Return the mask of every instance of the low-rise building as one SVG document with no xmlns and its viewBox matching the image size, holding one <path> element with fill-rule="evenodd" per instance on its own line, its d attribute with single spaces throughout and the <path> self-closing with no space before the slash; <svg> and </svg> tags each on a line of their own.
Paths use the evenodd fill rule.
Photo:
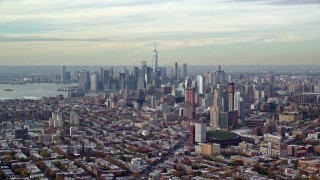
<svg viewBox="0 0 320 180">
<path fill-rule="evenodd" d="M 303 114 L 299 112 L 286 112 L 288 111 L 284 112 L 280 114 L 279 113 L 279 118 L 280 122 L 282 122 L 289 121 L 289 122 L 303 119 Z"/>
<path fill-rule="evenodd" d="M 282 142 L 283 140 L 281 136 L 277 135 L 266 134 L 264 135 L 264 139 L 261 143 L 260 146 L 260 153 L 264 155 L 275 156 L 281 156 L 283 154 L 282 149 Z"/>
<path fill-rule="evenodd" d="M 215 155 L 219 155 L 220 153 L 220 144 L 211 143 L 213 144 L 205 143 L 207 144 L 202 144 L 201 147 L 203 156 L 204 155 L 209 155 L 207 156 Z"/>
</svg>

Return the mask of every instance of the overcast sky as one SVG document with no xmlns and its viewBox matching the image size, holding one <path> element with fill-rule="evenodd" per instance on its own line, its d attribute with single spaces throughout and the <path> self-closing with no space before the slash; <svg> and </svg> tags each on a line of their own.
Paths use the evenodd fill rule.
<svg viewBox="0 0 320 180">
<path fill-rule="evenodd" d="M 174 61 L 198 65 L 212 64 L 233 65 L 288 64 L 320 64 L 320 0 L 0 0 L 0 65 L 135 65 L 146 59 L 150 64 L 155 41 L 159 54 L 159 65 L 171 65 Z"/>
</svg>

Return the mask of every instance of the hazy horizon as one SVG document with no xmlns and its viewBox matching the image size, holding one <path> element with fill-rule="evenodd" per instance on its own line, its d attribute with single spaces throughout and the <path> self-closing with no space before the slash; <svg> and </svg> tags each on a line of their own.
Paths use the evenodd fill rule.
<svg viewBox="0 0 320 180">
<path fill-rule="evenodd" d="M 23 65 L 77 65 L 84 66 L 89 65 L 140 65 L 140 61 L 147 61 L 150 65 L 155 42 L 159 53 L 159 66 L 171 65 L 175 61 L 192 65 L 278 65 L 320 65 L 320 0 L 211 0 L 187 1 L 171 0 L 124 0 L 120 1 L 90 0 L 67 1 L 63 0 L 49 1 L 27 0 L 20 1 L 6 0 L 0 0 L 0 66 Z"/>
<path fill-rule="evenodd" d="M 74 64 L 76 65 L 70 64 L 48 64 L 44 65 L 40 64 L 32 65 L 25 64 L 19 65 L 1 65 L 1 67 L 42 67 L 40 66 L 49 67 L 60 67 L 64 66 L 77 67 L 100 67 L 98 66 L 105 67 L 122 67 L 120 66 L 129 67 L 141 67 L 141 63 L 137 64 L 131 64 L 133 65 L 127 64 L 99 64 L 95 65 L 89 64 L 80 65 Z M 273 67 L 271 66 L 280 67 L 316 67 L 314 68 L 320 67 L 320 64 L 264 64 L 260 65 L 252 64 L 254 65 L 242 64 L 235 64 L 231 65 L 219 64 L 205 64 L 201 65 L 193 64 L 187 64 L 186 62 L 187 66 L 213 66 L 218 68 L 218 66 L 227 67 L 261 67 L 259 66 L 266 67 Z M 179 66 L 183 66 L 184 62 L 178 61 L 172 61 L 173 64 L 163 64 L 158 66 L 161 67 L 174 67 L 174 63 L 177 62 Z M 152 65 L 148 63 L 148 67 Z"/>
<path fill-rule="evenodd" d="M 320 73 L 320 65 L 261 65 L 251 65 L 247 66 L 243 65 L 242 66 L 228 65 L 222 65 L 222 70 L 228 73 L 252 73 L 266 71 L 291 73 L 305 73 L 307 72 Z M 40 66 L 32 66 L 0 66 L 0 74 L 12 73 L 25 74 L 23 73 L 30 74 L 61 74 L 62 66 L 54 65 L 49 66 L 45 65 Z M 73 65 L 69 65 L 71 66 L 66 66 L 67 70 L 71 72 L 75 70 L 85 70 L 99 72 L 101 68 L 108 68 L 113 67 L 115 72 L 122 72 L 122 67 L 126 67 L 128 70 L 133 71 L 133 65 L 94 65 L 89 66 Z M 210 72 L 214 72 L 218 69 L 218 65 L 188 65 L 188 74 L 200 74 Z M 167 74 L 171 74 L 171 70 L 173 69 L 173 65 L 164 65 L 160 67 L 166 67 Z M 181 63 L 177 64 L 182 67 Z M 140 67 L 139 65 L 136 66 Z"/>
</svg>

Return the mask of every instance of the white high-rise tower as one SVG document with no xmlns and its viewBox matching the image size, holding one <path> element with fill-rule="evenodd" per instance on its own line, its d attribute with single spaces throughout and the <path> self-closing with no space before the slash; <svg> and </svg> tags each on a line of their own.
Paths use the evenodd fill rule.
<svg viewBox="0 0 320 180">
<path fill-rule="evenodd" d="M 155 48 L 153 52 L 152 65 L 153 69 L 153 73 L 156 73 L 154 72 L 158 71 L 158 53 L 156 49 L 156 45 L 155 43 Z"/>
</svg>

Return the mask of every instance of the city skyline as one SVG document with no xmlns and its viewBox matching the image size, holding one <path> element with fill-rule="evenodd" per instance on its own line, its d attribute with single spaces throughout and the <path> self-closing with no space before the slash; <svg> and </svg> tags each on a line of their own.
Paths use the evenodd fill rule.
<svg viewBox="0 0 320 180">
<path fill-rule="evenodd" d="M 174 61 L 184 62 L 190 65 L 214 65 L 218 64 L 227 65 L 258 65 L 279 64 L 302 65 L 319 64 L 320 30 L 320 1 L 316 0 L 300 1 L 285 1 L 279 0 L 267 1 L 263 0 L 224 1 L 138 1 L 110 1 L 106 2 L 101 0 L 89 1 L 82 0 L 74 2 L 59 1 L 49 2 L 41 2 L 33 0 L 17 1 L 1 0 L 0 5 L 0 65 L 118 65 L 125 64 L 129 65 L 138 64 L 143 60 L 152 63 L 152 52 L 156 42 L 159 53 L 158 62 L 160 66 L 173 64 Z"/>
</svg>

